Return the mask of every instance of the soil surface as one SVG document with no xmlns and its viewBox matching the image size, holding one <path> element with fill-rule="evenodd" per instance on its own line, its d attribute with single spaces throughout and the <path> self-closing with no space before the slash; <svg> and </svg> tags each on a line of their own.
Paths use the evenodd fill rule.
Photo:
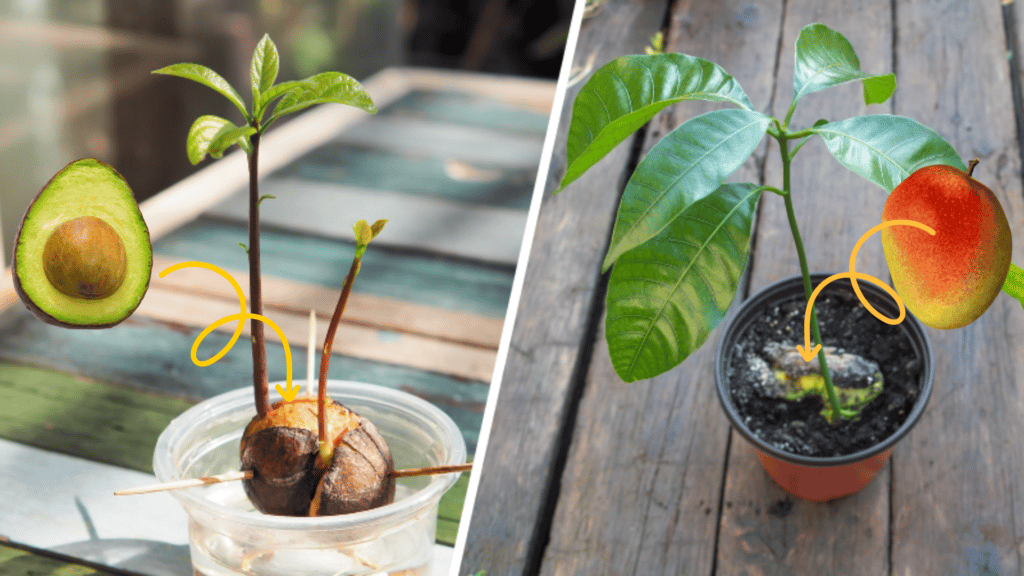
<svg viewBox="0 0 1024 576">
<path fill-rule="evenodd" d="M 763 349 L 768 342 L 803 344 L 803 324 L 806 302 L 801 297 L 768 306 L 760 320 L 754 322 L 747 333 L 741 336 L 728 363 L 730 394 L 743 422 L 759 438 L 787 452 L 807 456 L 826 457 L 850 454 L 870 447 L 889 437 L 904 423 L 919 395 L 922 364 L 902 326 L 883 323 L 862 306 L 850 288 L 829 286 L 814 302 L 824 346 L 859 355 L 880 365 L 884 379 L 883 392 L 862 410 L 860 420 L 844 420 L 834 426 L 829 425 L 820 412 L 824 404 L 819 397 L 810 397 L 796 402 L 765 396 L 748 367 L 748 353 L 754 353 L 771 363 Z"/>
</svg>

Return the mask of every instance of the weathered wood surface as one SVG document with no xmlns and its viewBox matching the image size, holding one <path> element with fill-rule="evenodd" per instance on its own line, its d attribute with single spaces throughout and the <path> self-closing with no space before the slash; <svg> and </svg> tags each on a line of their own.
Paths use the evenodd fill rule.
<svg viewBox="0 0 1024 576">
<path fill-rule="evenodd" d="M 530 300 L 530 291 L 557 294 L 556 287 L 596 281 L 597 268 L 557 275 L 535 269 L 557 258 L 557 230 L 541 224 L 534 242 L 549 251 L 531 260 L 501 390 L 461 572 L 487 569 L 489 574 L 911 574 L 1024 575 L 1022 518 L 1024 401 L 1019 383 L 1024 368 L 1020 345 L 1024 317 L 1019 304 L 1003 294 L 978 322 L 957 331 L 928 330 L 937 360 L 935 390 L 922 420 L 896 447 L 892 462 L 863 492 L 824 505 L 801 501 L 789 496 L 768 477 L 745 439 L 730 430 L 714 396 L 712 379 L 713 333 L 707 345 L 676 370 L 647 382 L 623 385 L 612 371 L 601 331 L 570 351 L 586 365 L 537 364 L 537 351 L 516 343 L 536 341 L 537 327 L 565 308 L 564 299 Z M 803 98 L 791 125 L 808 126 L 820 117 L 837 121 L 856 114 L 893 113 L 908 116 L 940 132 L 965 159 L 982 159 L 975 175 L 999 196 L 1013 231 L 1023 230 L 1024 194 L 1002 16 L 998 3 L 870 1 L 858 4 L 793 0 L 782 4 L 771 2 L 672 3 L 668 22 L 668 49 L 712 59 L 738 78 L 757 109 L 784 116 L 792 97 L 793 45 L 802 26 L 819 21 L 842 32 L 853 43 L 865 72 L 897 74 L 898 89 L 892 101 L 865 108 L 857 82 Z M 792 183 L 797 218 L 813 271 L 845 270 L 853 243 L 879 220 L 887 192 L 839 166 L 820 142 L 810 142 L 795 159 Z M 749 293 L 799 271 L 781 197 L 767 195 L 760 206 L 749 273 Z M 776 145 L 760 149 L 734 179 L 780 185 L 782 177 Z M 559 470 L 558 450 L 568 453 L 552 506 L 529 518 L 521 512 L 523 496 Z M 649 124 L 641 153 L 668 129 L 710 108 L 688 102 L 668 110 Z M 539 222 L 584 208 L 563 198 L 584 192 L 592 202 L 604 188 L 574 186 L 543 207 Z M 857 270 L 884 278 L 889 276 L 877 237 L 861 249 Z M 581 36 L 575 62 L 586 61 L 588 48 L 600 44 L 596 36 Z M 607 175 L 635 160 L 627 155 L 597 166 Z M 550 396 L 556 384 L 585 376 L 583 391 L 562 383 L 564 398 Z M 530 410 L 564 420 L 539 426 Z M 590 296 L 590 315 L 600 315 L 604 303 Z M 520 559 L 540 546 L 542 557 L 532 564 Z M 540 457 L 514 447 L 515 441 L 543 451 Z M 593 243 L 591 257 L 599 262 L 605 245 Z M 548 188 L 561 175 L 557 156 Z M 632 40 L 641 44 L 648 32 L 637 29 Z M 637 49 L 597 58 L 595 65 Z M 1013 261 L 1024 262 L 1018 241 Z M 600 293 L 604 279 L 586 290 Z M 606 187 L 622 185 L 605 175 Z M 564 125 L 555 153 L 564 145 Z"/>
<path fill-rule="evenodd" d="M 432 254 L 390 249 L 376 245 L 376 241 L 367 251 L 353 291 L 373 294 L 381 297 L 411 302 L 447 310 L 473 313 L 494 318 L 503 318 L 507 310 L 514 270 L 510 266 L 479 263 L 441 257 Z M 261 231 L 262 265 L 264 275 L 340 290 L 354 254 L 354 245 L 337 239 L 298 234 L 269 228 Z M 237 244 L 246 240 L 245 224 L 207 218 L 200 218 L 154 243 L 154 252 L 158 256 L 177 261 L 199 260 L 227 269 L 248 270 L 247 255 Z"/>
<path fill-rule="evenodd" d="M 348 300 L 342 322 L 409 334 L 414 334 L 497 351 L 503 324 L 503 319 L 421 305 L 409 302 L 384 298 L 363 292 L 352 291 Z M 264 278 L 262 288 L 265 308 L 301 314 L 314 309 L 318 316 L 331 316 L 337 303 L 339 289 L 331 289 L 315 284 L 273 277 Z M 237 301 L 237 295 L 229 283 L 219 281 L 216 274 L 204 268 L 184 268 L 160 278 L 161 271 L 182 261 L 156 255 L 154 259 L 151 286 L 222 299 Z M 239 283 L 245 298 L 250 299 L 245 270 L 222 269 Z"/>
<path fill-rule="evenodd" d="M 933 397 L 919 424 L 896 448 L 892 467 L 893 529 L 892 563 L 894 573 L 1024 574 L 1024 450 L 1020 440 L 1024 433 L 1024 317 L 1019 303 L 1002 294 L 978 321 L 955 331 L 929 331 L 937 363 Z M 1022 193 L 1020 148 L 1015 127 L 1001 13 L 996 3 L 924 2 L 897 2 L 896 21 L 902 23 L 895 56 L 897 76 L 903 90 L 896 93 L 895 112 L 912 116 L 943 134 L 965 159 L 980 158 L 975 175 L 999 197 L 1014 235 L 1013 262 L 1024 264 L 1024 209 Z M 1012 7 L 1019 29 L 1024 13 L 1017 6 Z M 924 24 L 928 20 L 950 22 L 940 27 Z"/>
<path fill-rule="evenodd" d="M 485 569 L 489 575 L 529 573 L 537 567 L 544 552 L 548 518 L 558 492 L 560 468 L 580 380 L 586 372 L 594 321 L 594 301 L 603 294 L 600 266 L 620 193 L 614 183 L 622 183 L 631 144 L 626 141 L 610 155 L 609 161 L 581 178 L 575 191 L 551 196 L 561 175 L 552 171 L 548 177 L 519 305 L 519 310 L 498 402 L 483 467 L 488 472 L 481 478 L 461 568 L 463 574 Z M 660 3 L 629 0 L 612 0 L 605 4 L 598 15 L 582 26 L 574 62 L 581 66 L 588 62 L 604 62 L 619 55 L 639 51 L 661 23 L 665 9 Z M 553 165 L 564 162 L 564 138 L 570 109 L 563 109 Z M 569 88 L 565 99 L 570 104 L 580 85 Z"/>
<path fill-rule="evenodd" d="M 728 453 L 730 427 L 716 401 L 712 365 L 720 329 L 713 332 L 707 344 L 676 369 L 648 381 L 624 384 L 613 370 L 605 344 L 603 326 L 592 343 L 594 354 L 580 406 L 562 488 L 540 574 L 710 574 L 715 561 L 715 537 L 719 525 L 724 456 Z M 763 3 L 750 12 L 748 3 L 730 2 L 677 7 L 673 14 L 669 50 L 697 55 L 718 63 L 739 80 L 757 109 L 766 110 L 773 97 L 773 72 L 781 7 Z M 723 106 L 709 103 L 689 102 L 670 108 L 651 121 L 641 153 L 645 153 L 665 134 L 690 118 Z M 732 181 L 760 182 L 765 145 L 733 176 Z M 569 188 L 564 194 L 588 192 Z M 778 200 L 765 196 L 762 205 Z"/>
</svg>

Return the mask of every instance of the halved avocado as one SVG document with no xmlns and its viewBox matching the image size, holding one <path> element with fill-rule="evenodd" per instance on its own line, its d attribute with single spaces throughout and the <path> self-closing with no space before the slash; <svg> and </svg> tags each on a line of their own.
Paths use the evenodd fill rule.
<svg viewBox="0 0 1024 576">
<path fill-rule="evenodd" d="M 55 175 L 28 207 L 17 234 L 12 264 L 15 289 L 27 308 L 36 316 L 47 323 L 70 328 L 102 328 L 112 326 L 126 319 L 138 306 L 148 288 L 152 265 L 152 251 L 148 229 L 126 180 L 109 165 L 94 159 L 82 159 L 70 164 Z"/>
</svg>

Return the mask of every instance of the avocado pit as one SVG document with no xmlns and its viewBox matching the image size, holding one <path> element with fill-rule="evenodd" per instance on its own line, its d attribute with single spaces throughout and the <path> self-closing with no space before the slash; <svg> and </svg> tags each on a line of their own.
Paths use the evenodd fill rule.
<svg viewBox="0 0 1024 576">
<path fill-rule="evenodd" d="M 42 254 L 44 271 L 48 280 L 58 291 L 69 296 L 91 300 L 103 299 L 115 293 L 124 280 L 126 271 L 126 257 L 124 244 L 116 231 L 103 220 L 94 216 L 82 216 L 67 221 L 56 227 L 47 239 Z"/>
<path fill-rule="evenodd" d="M 301 516 L 321 516 L 353 512 L 382 506 L 394 501 L 395 485 L 392 459 L 387 444 L 371 422 L 333 401 L 327 403 L 327 438 L 332 447 L 330 461 L 324 465 L 317 459 L 321 451 L 318 440 L 317 403 L 312 397 L 275 403 L 263 418 L 254 417 L 244 431 L 240 447 L 241 470 L 253 472 L 253 477 L 243 482 L 246 493 L 257 509 L 266 514 Z"/>
</svg>

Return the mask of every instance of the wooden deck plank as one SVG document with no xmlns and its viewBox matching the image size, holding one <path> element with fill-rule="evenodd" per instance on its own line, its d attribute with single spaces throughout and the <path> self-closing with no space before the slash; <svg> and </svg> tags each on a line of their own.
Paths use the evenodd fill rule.
<svg viewBox="0 0 1024 576">
<path fill-rule="evenodd" d="M 413 195 L 387 190 L 376 190 L 340 183 L 323 183 L 290 178 L 275 178 L 262 183 L 260 193 L 275 196 L 273 209 L 268 202 L 261 217 L 261 224 L 301 233 L 354 242 L 353 224 L 360 218 L 372 222 L 380 218 L 388 218 L 388 225 L 375 242 L 375 247 L 390 246 L 514 266 L 518 260 L 527 214 L 524 210 L 478 205 L 419 195 Z M 207 211 L 205 215 L 247 223 L 248 191 L 234 195 Z M 539 155 L 533 165 L 535 173 Z"/>
<path fill-rule="evenodd" d="M 361 188 L 399 192 L 410 195 L 444 199 L 481 206 L 502 207 L 528 211 L 537 170 L 535 165 L 513 169 L 485 163 L 470 164 L 453 159 L 434 156 L 398 156 L 380 150 L 336 142 L 331 142 L 317 148 L 269 177 L 268 182 L 280 179 L 294 179 L 312 182 L 342 184 Z"/>
<path fill-rule="evenodd" d="M 714 331 L 705 345 L 676 369 L 648 381 L 623 384 L 610 365 L 602 329 L 592 345 L 594 353 L 580 409 L 541 574 L 713 574 L 729 426 L 714 397 L 713 358 L 720 330 Z M 773 88 L 772 69 L 782 15 L 780 7 L 764 2 L 752 9 L 747 2 L 675 5 L 667 48 L 716 61 L 740 81 L 756 106 L 766 106 Z M 669 131 L 690 118 L 722 105 L 688 102 L 657 116 L 650 125 L 643 150 L 647 150 Z M 759 182 L 763 147 L 732 179 Z"/>
<path fill-rule="evenodd" d="M 70 376 L 88 378 L 152 391 L 194 401 L 239 388 L 252 386 L 251 350 L 244 342 L 234 346 L 219 362 L 200 368 L 190 360 L 191 345 L 202 329 L 180 325 L 166 324 L 139 316 L 104 331 L 69 330 L 51 326 L 38 321 L 20 306 L 4 313 L 0 342 L 0 361 L 65 373 Z M 453 418 L 465 437 L 470 455 L 474 453 L 489 388 L 488 382 L 462 381 L 439 374 L 396 365 L 390 365 L 334 354 L 329 369 L 329 378 L 367 382 L 402 390 L 430 400 Z M 268 377 L 273 383 L 286 377 L 283 353 L 280 348 L 270 347 L 268 351 Z M 292 353 L 297 381 L 306 389 L 306 349 L 293 345 Z M 229 335 L 214 331 L 203 341 L 203 349 L 214 353 L 227 343 Z"/>
<path fill-rule="evenodd" d="M 76 562 L 41 555 L 0 542 L 0 574 L 13 576 L 17 574 L 39 576 L 56 576 L 66 574 L 74 574 L 78 576 L 104 576 L 111 573 L 110 572 Z"/>
<path fill-rule="evenodd" d="M 56 372 L 2 364 L 0 368 L 0 382 L 4 400 L 0 405 L 0 437 L 25 444 L 145 472 L 152 472 L 152 452 L 159 434 L 171 420 L 193 404 L 189 401 L 152 393 L 139 393 L 132 389 L 115 387 L 91 380 Z"/>
<path fill-rule="evenodd" d="M 493 350 L 444 341 L 412 334 L 401 334 L 353 324 L 340 324 L 337 329 L 333 350 L 343 355 L 384 363 L 396 364 L 447 375 L 459 379 L 489 382 L 494 370 L 495 354 Z M 202 330 L 219 319 L 239 313 L 239 302 L 206 297 L 155 286 L 151 288 L 134 314 Z M 267 316 L 279 327 L 290 345 L 305 349 L 309 343 L 309 326 L 308 311 L 298 312 L 277 311 Z M 330 317 L 317 317 L 317 334 L 327 334 Z M 219 348 L 201 346 L 198 356 L 203 360 L 214 355 Z M 269 325 L 266 334 L 267 342 L 282 343 L 282 338 Z M 230 334 L 235 331 L 238 322 L 230 322 L 217 327 L 217 331 Z M 246 321 L 242 336 L 248 337 L 250 324 Z M 272 348 L 268 348 L 268 353 L 273 355 Z"/>
<path fill-rule="evenodd" d="M 41 548 L 51 548 L 98 540 L 133 540 L 175 546 L 188 545 L 187 516 L 173 496 L 166 492 L 127 497 L 114 496 L 113 491 L 153 483 L 155 478 L 152 474 L 29 446 L 4 438 L 0 440 L 0 457 L 6 464 L 0 471 L 4 485 L 17 494 L 16 501 L 6 501 L 4 513 L 0 518 L 0 533 L 11 541 Z M 112 564 L 83 555 L 79 558 Z M 183 552 L 186 561 L 189 555 L 186 548 Z M 154 447 L 149 446 L 149 461 Z M 138 510 L 145 510 L 146 514 L 140 515 Z"/>
<path fill-rule="evenodd" d="M 479 315 L 434 308 L 413 303 L 382 298 L 364 293 L 351 293 L 341 322 L 410 334 L 414 334 L 497 351 L 504 320 Z M 339 290 L 308 283 L 263 276 L 263 300 L 266 310 L 279 310 L 294 313 L 306 313 L 312 309 L 320 316 L 330 318 L 337 303 Z M 210 271 L 199 268 L 184 268 L 162 278 L 158 277 L 161 271 L 182 261 L 156 255 L 154 259 L 151 286 L 237 302 L 237 297 L 232 287 Z M 241 286 L 245 299 L 249 298 L 247 270 L 225 269 Z"/>
<path fill-rule="evenodd" d="M 889 470 L 884 468 L 869 489 L 827 505 L 792 498 L 768 477 L 747 441 L 733 431 L 718 552 L 718 569 L 723 573 L 746 574 L 834 573 L 875 575 L 888 573 Z M 794 160 L 791 184 L 796 214 L 811 272 L 846 270 L 850 252 L 860 236 L 879 221 L 887 192 L 846 170 L 834 160 L 820 141 L 809 142 Z M 890 3 L 880 1 L 851 4 L 798 1 L 788 3 L 781 44 L 781 55 L 773 106 L 775 114 L 784 115 L 792 99 L 793 47 L 802 27 L 820 21 L 840 31 L 854 46 L 864 71 L 886 73 L 892 68 Z M 782 198 L 770 195 L 762 200 L 751 272 L 750 294 L 779 279 L 800 273 Z M 840 120 L 858 114 L 891 112 L 890 104 L 864 107 L 860 83 L 853 83 L 802 98 L 790 126 L 808 126 L 818 119 Z M 859 253 L 857 270 L 874 275 L 888 277 L 880 243 L 874 238 Z M 772 141 L 765 167 L 765 183 L 780 186 L 782 177 L 777 145 Z"/>
<path fill-rule="evenodd" d="M 924 417 L 896 449 L 893 465 L 893 573 L 1024 574 L 1024 476 L 1024 452 L 1019 441 L 1024 431 L 1024 361 L 1020 343 L 1024 341 L 1024 316 L 1019 303 L 1002 294 L 981 318 L 965 328 L 949 331 L 929 330 L 937 365 L 934 392 Z M 944 2 L 897 2 L 896 21 L 900 24 L 896 58 L 899 89 L 896 95 L 896 112 L 914 117 L 946 137 L 966 161 L 977 156 L 981 161 L 973 174 L 999 197 L 1014 237 L 1013 262 L 1024 263 L 1024 213 L 1019 146 L 1015 129 L 1002 20 L 998 3 Z M 1020 6 L 1011 8 L 1021 18 Z"/>
<path fill-rule="evenodd" d="M 554 83 L 550 83 L 547 98 L 539 97 L 533 102 L 508 101 L 509 93 L 491 92 L 485 94 L 465 92 L 451 92 L 444 86 L 437 86 L 434 90 L 416 89 L 392 104 L 390 110 L 393 114 L 398 115 L 472 126 L 505 132 L 543 135 L 547 130 L 551 101 L 554 95 Z"/>
<path fill-rule="evenodd" d="M 423 253 L 392 250 L 374 243 L 364 256 L 361 271 L 353 290 L 395 300 L 402 300 L 444 309 L 471 313 L 504 319 L 508 307 L 514 270 L 508 266 L 470 262 Z M 261 230 L 262 272 L 268 276 L 309 283 L 340 290 L 354 253 L 354 246 L 350 243 L 267 228 Z M 246 227 L 239 223 L 200 217 L 154 243 L 155 255 L 178 261 L 199 260 L 227 269 L 248 270 L 247 254 L 237 244 L 247 241 Z"/>
<path fill-rule="evenodd" d="M 575 384 L 585 374 L 586 366 L 581 363 L 592 343 L 588 328 L 593 321 L 596 294 L 602 294 L 600 267 L 623 181 L 625 163 L 630 154 L 630 142 L 624 143 L 577 183 L 576 190 L 553 196 L 565 155 L 564 142 L 572 100 L 580 86 L 570 87 L 561 114 L 552 172 L 548 175 L 521 298 L 487 450 L 467 538 L 461 573 L 484 569 L 491 576 L 531 573 L 542 558 L 552 488 L 557 489 L 561 445 L 568 441 L 566 420 L 571 417 Z M 622 54 L 640 51 L 663 21 L 664 3 L 627 0 L 610 0 L 593 20 L 583 25 L 574 61 L 579 66 L 591 58 L 604 62 Z"/>
<path fill-rule="evenodd" d="M 521 168 L 539 165 L 543 134 L 528 135 L 502 132 L 475 127 L 455 125 L 442 122 L 397 117 L 379 116 L 354 126 L 336 137 L 335 141 L 374 148 L 404 155 L 422 155 L 456 159 L 472 164 L 479 163 L 510 168 Z"/>
</svg>

